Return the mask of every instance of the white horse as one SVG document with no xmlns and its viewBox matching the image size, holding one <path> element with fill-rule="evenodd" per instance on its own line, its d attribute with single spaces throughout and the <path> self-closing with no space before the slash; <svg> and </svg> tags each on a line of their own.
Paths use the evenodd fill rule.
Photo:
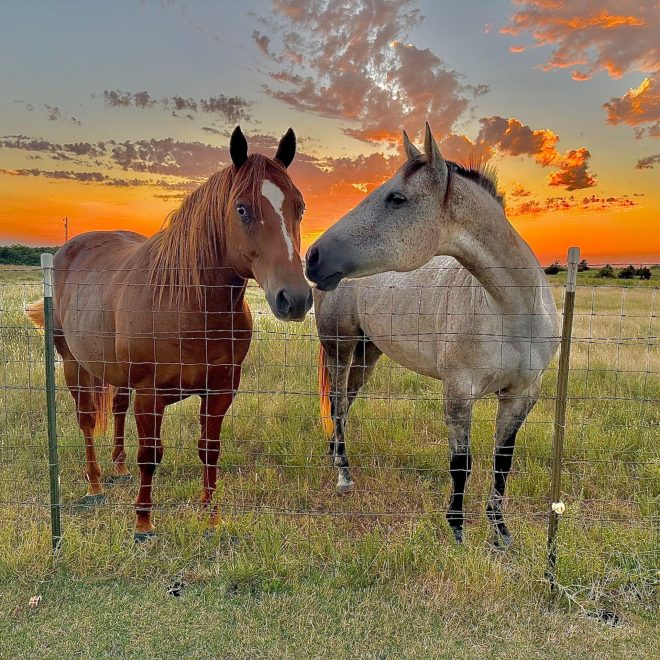
<svg viewBox="0 0 660 660">
<path fill-rule="evenodd" d="M 447 518 L 457 543 L 463 540 L 463 494 L 471 468 L 470 439 L 473 402 L 492 392 L 498 397 L 492 490 L 486 507 L 495 545 L 507 547 L 512 541 L 501 511 L 505 485 L 512 463 L 516 434 L 539 397 L 540 380 L 559 345 L 559 318 L 547 279 L 531 249 L 508 222 L 493 176 L 443 159 L 427 123 L 424 155 L 402 134 L 408 160 L 397 173 L 327 231 L 310 248 L 306 257 L 308 278 L 317 284 L 314 294 L 316 321 L 321 343 L 319 377 L 332 426 L 330 450 L 339 473 L 337 492 L 350 492 L 354 487 L 345 453 L 344 436 L 348 409 L 383 353 L 410 370 L 444 381 L 444 414 L 449 436 L 452 489 Z"/>
</svg>

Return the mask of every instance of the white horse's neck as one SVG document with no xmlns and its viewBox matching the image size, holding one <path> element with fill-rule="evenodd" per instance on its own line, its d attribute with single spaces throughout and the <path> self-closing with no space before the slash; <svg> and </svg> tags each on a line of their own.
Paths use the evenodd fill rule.
<svg viewBox="0 0 660 660">
<path fill-rule="evenodd" d="M 500 205 L 490 194 L 475 183 L 456 176 L 452 184 L 452 192 L 445 216 L 446 233 L 439 247 L 438 254 L 447 254 L 458 260 L 480 283 L 496 303 L 504 309 L 514 309 L 519 313 L 524 306 L 532 309 L 538 298 L 538 287 L 548 286 L 538 261 L 530 248 L 506 218 Z"/>
</svg>

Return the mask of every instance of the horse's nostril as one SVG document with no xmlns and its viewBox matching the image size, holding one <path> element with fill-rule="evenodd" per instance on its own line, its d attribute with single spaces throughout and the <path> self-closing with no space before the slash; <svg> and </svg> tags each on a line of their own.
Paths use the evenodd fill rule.
<svg viewBox="0 0 660 660">
<path fill-rule="evenodd" d="M 319 251 L 317 247 L 312 247 L 308 253 L 307 258 L 307 263 L 309 268 L 315 268 L 318 264 L 320 259 L 320 255 Z"/>
<path fill-rule="evenodd" d="M 275 302 L 275 307 L 280 313 L 285 314 L 289 311 L 290 307 L 290 303 L 284 289 L 280 289 L 276 295 Z"/>
</svg>

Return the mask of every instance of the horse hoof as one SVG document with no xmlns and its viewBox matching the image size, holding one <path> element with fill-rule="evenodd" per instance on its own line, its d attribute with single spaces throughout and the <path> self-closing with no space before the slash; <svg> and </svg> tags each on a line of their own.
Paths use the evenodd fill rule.
<svg viewBox="0 0 660 660">
<path fill-rule="evenodd" d="M 137 545 L 144 543 L 156 537 L 156 533 L 153 529 L 149 531 L 141 532 L 134 532 L 134 543 Z"/>
<path fill-rule="evenodd" d="M 451 528 L 455 541 L 458 545 L 462 545 L 464 541 L 464 533 L 462 528 L 452 527 Z"/>
<path fill-rule="evenodd" d="M 346 495 L 351 493 L 354 491 L 355 485 L 353 481 L 348 482 L 339 482 L 336 486 L 336 493 L 339 495 Z"/>
<path fill-rule="evenodd" d="M 107 495 L 104 493 L 100 493 L 98 494 L 91 494 L 85 495 L 79 503 L 79 506 L 87 508 L 92 508 L 98 506 L 107 502 Z"/>
<path fill-rule="evenodd" d="M 511 534 L 507 532 L 505 533 L 500 533 L 498 532 L 491 537 L 490 543 L 492 547 L 498 550 L 502 551 L 506 551 L 511 545 L 513 541 Z"/>
<path fill-rule="evenodd" d="M 120 485 L 128 483 L 132 481 L 132 474 L 120 474 L 118 475 L 112 475 L 108 478 L 107 483 L 109 485 Z"/>
</svg>

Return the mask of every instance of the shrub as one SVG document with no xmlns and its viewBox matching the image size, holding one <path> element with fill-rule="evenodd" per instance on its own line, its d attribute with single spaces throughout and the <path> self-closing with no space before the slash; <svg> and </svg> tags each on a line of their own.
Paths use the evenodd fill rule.
<svg viewBox="0 0 660 660">
<path fill-rule="evenodd" d="M 638 278 L 645 280 L 650 280 L 652 275 L 651 270 L 647 267 L 642 267 L 638 269 L 637 269 L 636 273 L 635 273 Z"/>
<path fill-rule="evenodd" d="M 633 265 L 630 265 L 620 271 L 618 275 L 619 279 L 631 279 L 635 276 L 637 271 Z"/>
<path fill-rule="evenodd" d="M 598 270 L 598 277 L 603 278 L 613 278 L 615 275 L 614 270 L 610 264 L 607 264 Z"/>
<path fill-rule="evenodd" d="M 578 272 L 582 272 L 590 270 L 588 263 L 585 258 L 578 263 L 577 270 Z"/>
<path fill-rule="evenodd" d="M 560 264 L 559 261 L 554 261 L 551 265 L 544 268 L 544 272 L 547 274 L 552 275 L 559 273 L 562 269 Z"/>
</svg>

